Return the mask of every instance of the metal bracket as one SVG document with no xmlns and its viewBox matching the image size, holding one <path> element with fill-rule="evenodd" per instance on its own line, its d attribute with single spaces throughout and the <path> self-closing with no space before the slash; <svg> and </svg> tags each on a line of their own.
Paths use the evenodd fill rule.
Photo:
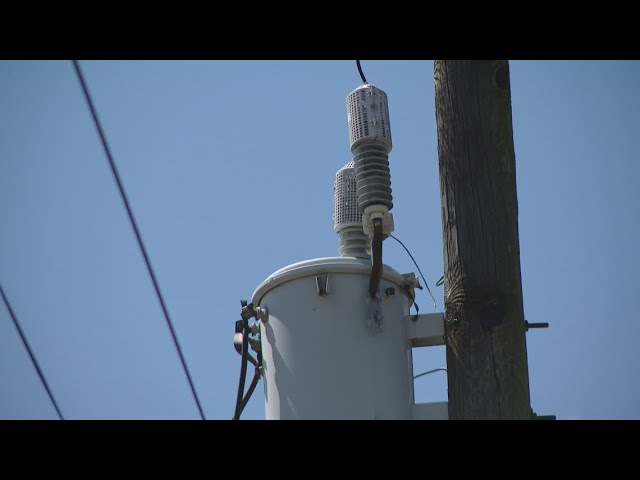
<svg viewBox="0 0 640 480">
<path fill-rule="evenodd" d="M 327 275 L 319 275 L 315 277 L 317 294 L 321 297 L 325 297 L 329 295 L 328 288 L 328 282 L 329 276 Z"/>
<path fill-rule="evenodd" d="M 444 313 L 432 313 L 430 314 L 423 314 L 416 316 L 405 316 L 405 320 L 407 325 L 408 337 L 412 347 L 423 347 L 430 346 L 445 345 L 444 334 L 445 336 L 444 317 Z M 416 321 L 412 320 L 416 317 Z"/>
<path fill-rule="evenodd" d="M 410 288 L 415 288 L 422 289 L 419 279 L 414 273 L 406 273 L 408 274 L 403 274 L 404 286 Z"/>
<path fill-rule="evenodd" d="M 256 353 L 261 352 L 262 348 L 261 347 L 261 339 L 259 339 L 249 338 L 248 340 L 250 348 L 252 348 Z"/>
<path fill-rule="evenodd" d="M 556 415 L 539 415 L 536 413 L 532 411 L 532 419 L 535 420 L 557 420 Z"/>
<path fill-rule="evenodd" d="M 365 302 L 369 305 L 369 314 L 367 322 L 368 327 L 373 330 L 380 331 L 384 330 L 383 329 L 382 296 L 379 288 L 376 292 L 376 298 L 372 299 L 370 295 L 367 294 Z"/>
<path fill-rule="evenodd" d="M 531 323 L 525 320 L 525 331 L 528 331 L 529 329 L 538 328 L 549 328 L 549 324 L 548 322 L 538 323 Z"/>
<path fill-rule="evenodd" d="M 255 310 L 256 315 L 256 319 L 260 321 L 264 324 L 264 323 L 268 322 L 269 318 L 269 314 L 268 307 L 264 306 L 266 307 L 257 307 Z"/>
<path fill-rule="evenodd" d="M 241 318 L 244 320 L 248 320 L 252 317 L 256 317 L 256 311 L 254 310 L 253 303 L 248 304 L 246 300 L 241 300 Z"/>
<path fill-rule="evenodd" d="M 373 318 L 375 325 L 378 330 L 382 330 L 383 326 L 382 298 L 382 296 L 379 287 L 376 293 L 376 297 L 375 302 L 372 303 L 373 309 Z"/>
<path fill-rule="evenodd" d="M 242 354 L 243 334 L 248 336 L 249 347 L 257 352 L 261 352 L 261 344 L 260 323 L 265 324 L 269 318 L 268 307 L 258 307 L 254 308 L 253 303 L 249 303 L 245 300 L 241 300 L 241 320 L 236 321 L 235 325 L 234 346 L 238 353 Z M 251 318 L 258 320 L 252 324 L 248 323 Z M 248 335 L 254 335 L 258 338 L 252 338 Z M 247 330 L 245 333 L 245 326 Z"/>
</svg>

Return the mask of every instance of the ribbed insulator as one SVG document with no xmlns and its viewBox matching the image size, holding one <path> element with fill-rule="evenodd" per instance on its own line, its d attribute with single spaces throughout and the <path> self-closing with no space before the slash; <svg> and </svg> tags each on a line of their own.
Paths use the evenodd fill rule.
<svg viewBox="0 0 640 480">
<path fill-rule="evenodd" d="M 358 208 L 355 170 L 353 161 L 350 161 L 337 172 L 334 185 L 334 212 L 333 217 L 334 229 L 339 235 L 339 255 L 347 257 L 370 258 L 370 239 L 363 231 L 362 216 Z"/>
<path fill-rule="evenodd" d="M 360 212 L 364 212 L 367 207 L 373 205 L 385 205 L 389 211 L 393 208 L 392 197 L 392 193 L 388 154 L 385 146 L 373 143 L 366 143 L 354 149 L 354 161 L 357 191 L 357 200 Z"/>
<path fill-rule="evenodd" d="M 349 227 L 344 229 L 339 232 L 339 255 L 343 257 L 371 258 L 371 240 L 363 231 L 362 225 L 359 226 Z"/>
<path fill-rule="evenodd" d="M 393 206 L 390 174 L 388 156 L 392 145 L 387 96 L 385 92 L 370 84 L 364 84 L 350 93 L 347 98 L 347 105 L 350 140 L 350 145 L 353 156 L 356 177 L 357 199 L 359 212 L 364 215 L 366 207 L 386 207 L 387 211 L 391 210 Z"/>
</svg>

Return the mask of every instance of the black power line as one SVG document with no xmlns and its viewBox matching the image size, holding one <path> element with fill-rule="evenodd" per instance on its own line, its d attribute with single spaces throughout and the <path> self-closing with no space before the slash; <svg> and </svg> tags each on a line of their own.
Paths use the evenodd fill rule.
<svg viewBox="0 0 640 480">
<path fill-rule="evenodd" d="M 191 390 L 202 420 L 205 420 L 205 416 L 183 354 L 166 306 L 157 280 L 131 208 L 122 182 L 100 123 L 87 86 L 78 61 L 74 60 L 72 61 L 94 121 L 111 168 L 115 180 L 128 214 L 129 218 L 147 267 L 168 326 L 178 353 L 190 386 Z"/>
<path fill-rule="evenodd" d="M 364 84 L 366 84 L 368 83 L 361 67 L 360 60 L 356 60 L 356 63 L 358 71 Z"/>
<path fill-rule="evenodd" d="M 232 420 L 239 420 L 243 407 L 243 398 L 246 379 L 247 362 L 249 354 L 248 349 L 248 341 L 250 332 L 248 319 L 242 319 L 242 348 L 241 353 L 242 357 L 241 362 L 241 371 L 239 381 L 236 404 L 234 414 Z"/>
<path fill-rule="evenodd" d="M 51 391 L 43 373 L 39 365 L 23 331 L 20 325 L 0 284 L 0 293 L 16 328 L 29 355 L 40 379 L 49 396 L 50 399 L 57 413 L 60 420 L 65 420 L 56 401 Z"/>
</svg>

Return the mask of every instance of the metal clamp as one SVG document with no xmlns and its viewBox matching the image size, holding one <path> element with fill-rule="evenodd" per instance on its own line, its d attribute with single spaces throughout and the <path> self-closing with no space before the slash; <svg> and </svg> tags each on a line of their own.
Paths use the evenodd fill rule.
<svg viewBox="0 0 640 480">
<path fill-rule="evenodd" d="M 318 275 L 315 277 L 317 294 L 321 297 L 325 297 L 329 295 L 328 288 L 328 283 L 329 275 Z"/>
<path fill-rule="evenodd" d="M 375 299 L 371 299 L 370 295 L 367 295 L 365 301 L 369 306 L 370 311 L 368 321 L 367 320 L 368 327 L 377 331 L 383 331 L 383 321 L 382 300 L 382 296 L 379 288 L 376 292 Z"/>
<path fill-rule="evenodd" d="M 269 318 L 269 314 L 268 307 L 264 306 L 265 307 L 258 307 L 255 309 L 256 317 L 257 319 L 263 323 L 263 324 L 268 322 Z"/>
<path fill-rule="evenodd" d="M 248 336 L 248 346 L 258 353 L 261 353 L 261 330 L 260 325 L 266 323 L 269 318 L 268 307 L 254 307 L 252 303 L 248 303 L 247 300 L 241 300 L 241 320 L 236 321 L 234 339 L 234 346 L 238 353 L 242 354 L 243 339 L 244 335 Z M 248 323 L 251 318 L 258 320 L 252 324 Z M 248 335 L 255 335 L 258 338 L 252 338 Z"/>
</svg>

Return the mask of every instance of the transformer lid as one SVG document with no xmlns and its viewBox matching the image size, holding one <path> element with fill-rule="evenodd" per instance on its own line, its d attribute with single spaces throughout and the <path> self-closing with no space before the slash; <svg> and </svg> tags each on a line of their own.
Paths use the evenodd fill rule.
<svg viewBox="0 0 640 480">
<path fill-rule="evenodd" d="M 252 303 L 257 306 L 266 293 L 276 287 L 290 281 L 309 276 L 321 274 L 334 274 L 338 273 L 357 274 L 369 276 L 371 272 L 371 260 L 353 257 L 324 257 L 299 262 L 283 267 L 272 274 L 256 288 L 252 296 Z M 413 273 L 404 275 L 387 265 L 383 265 L 383 278 L 396 284 L 400 287 L 410 282 L 406 277 L 416 278 Z"/>
</svg>

